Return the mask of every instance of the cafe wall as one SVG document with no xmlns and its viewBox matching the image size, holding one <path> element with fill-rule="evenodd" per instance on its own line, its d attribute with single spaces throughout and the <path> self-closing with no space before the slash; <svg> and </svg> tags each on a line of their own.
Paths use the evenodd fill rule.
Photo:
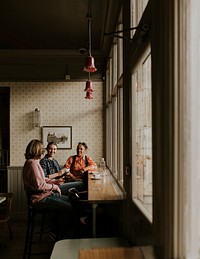
<svg viewBox="0 0 200 259">
<path fill-rule="evenodd" d="M 98 163 L 103 153 L 103 102 L 102 100 L 103 82 L 93 82 L 94 93 L 93 94 L 94 99 L 85 99 L 85 94 L 84 90 L 85 86 L 85 82 L 8 82 L 10 83 L 1 82 L 0 86 L 6 86 L 10 87 L 10 166 L 22 166 L 24 162 L 24 154 L 26 146 L 31 139 L 42 139 L 41 131 L 43 129 L 34 127 L 34 118 L 33 116 L 35 108 L 39 108 L 41 112 L 41 126 L 72 126 L 72 149 L 62 150 L 60 149 L 57 151 L 56 158 L 62 166 L 68 157 L 76 153 L 76 147 L 78 142 L 85 142 L 89 145 L 88 154 Z"/>
</svg>

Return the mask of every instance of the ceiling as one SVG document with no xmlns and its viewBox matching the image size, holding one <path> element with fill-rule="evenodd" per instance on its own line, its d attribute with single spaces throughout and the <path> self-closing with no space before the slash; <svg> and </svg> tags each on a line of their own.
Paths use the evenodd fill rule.
<svg viewBox="0 0 200 259">
<path fill-rule="evenodd" d="M 28 0 L 8 0 L 1 1 L 0 8 L 0 80 L 64 80 L 66 74 L 72 79 L 87 77 L 82 70 L 85 62 L 85 58 L 88 54 L 88 21 L 87 16 L 90 11 L 92 17 L 91 24 L 92 54 L 95 60 L 95 65 L 98 71 L 94 77 L 101 78 L 105 65 L 105 61 L 108 54 L 112 37 L 104 37 L 105 32 L 114 31 L 116 21 L 121 0 L 36 0 L 32 1 Z"/>
</svg>

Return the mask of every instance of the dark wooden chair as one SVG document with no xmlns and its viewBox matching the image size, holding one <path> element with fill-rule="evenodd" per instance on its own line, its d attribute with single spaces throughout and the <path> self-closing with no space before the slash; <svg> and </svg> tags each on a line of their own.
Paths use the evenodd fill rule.
<svg viewBox="0 0 200 259">
<path fill-rule="evenodd" d="M 13 193 L 0 193 L 0 197 L 4 197 L 7 199 L 1 203 L 0 204 L 0 225 L 4 225 L 6 231 L 6 227 L 9 232 L 10 239 L 14 238 L 13 237 L 11 227 L 10 221 L 11 215 L 11 210 L 13 197 Z"/>
</svg>

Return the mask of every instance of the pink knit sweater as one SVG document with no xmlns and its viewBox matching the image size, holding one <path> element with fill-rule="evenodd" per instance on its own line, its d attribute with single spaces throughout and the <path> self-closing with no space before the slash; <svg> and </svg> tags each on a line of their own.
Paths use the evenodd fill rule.
<svg viewBox="0 0 200 259">
<path fill-rule="evenodd" d="M 43 171 L 42 167 L 41 167 L 38 159 L 30 159 L 26 160 L 23 168 L 23 172 L 22 176 L 24 184 L 24 188 L 26 192 L 33 192 L 35 193 L 31 195 L 31 199 L 32 203 L 36 203 L 42 199 L 52 194 L 52 190 L 56 191 L 59 187 L 57 185 L 53 184 L 53 182 L 50 178 L 46 178 Z"/>
</svg>

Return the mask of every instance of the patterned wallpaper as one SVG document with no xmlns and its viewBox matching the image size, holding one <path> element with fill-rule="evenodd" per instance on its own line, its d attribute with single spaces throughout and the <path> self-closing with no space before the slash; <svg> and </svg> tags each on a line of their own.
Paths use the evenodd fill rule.
<svg viewBox="0 0 200 259">
<path fill-rule="evenodd" d="M 10 86 L 10 166 L 22 166 L 25 160 L 24 155 L 25 149 L 30 140 L 36 138 L 41 140 L 41 128 L 34 128 L 34 112 L 35 108 L 39 108 L 41 112 L 41 126 L 72 126 L 72 149 L 62 150 L 59 149 L 56 154 L 56 158 L 62 166 L 68 157 L 76 153 L 76 147 L 78 142 L 86 142 L 89 148 L 88 153 L 98 164 L 103 153 L 103 103 L 102 98 L 103 82 L 93 82 L 94 93 L 93 94 L 94 99 L 85 99 L 85 92 L 83 91 L 85 87 L 85 82 L 11 82 L 7 83 L 3 82 L 0 86 Z"/>
</svg>

